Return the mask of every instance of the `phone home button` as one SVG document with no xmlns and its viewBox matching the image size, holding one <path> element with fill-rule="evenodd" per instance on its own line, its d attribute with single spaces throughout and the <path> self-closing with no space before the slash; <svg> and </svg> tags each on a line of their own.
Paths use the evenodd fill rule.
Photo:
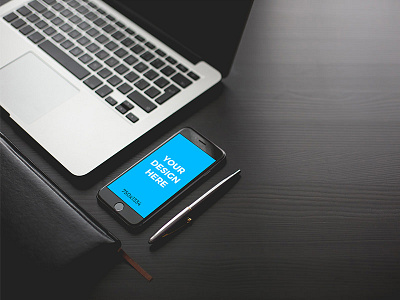
<svg viewBox="0 0 400 300">
<path fill-rule="evenodd" d="M 114 209 L 117 211 L 122 211 L 124 207 L 124 204 L 120 202 L 119 202 L 114 205 Z"/>
</svg>

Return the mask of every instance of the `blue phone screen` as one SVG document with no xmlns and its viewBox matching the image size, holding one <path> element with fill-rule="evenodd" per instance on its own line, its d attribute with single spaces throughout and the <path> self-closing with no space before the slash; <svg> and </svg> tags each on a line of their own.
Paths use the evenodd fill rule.
<svg viewBox="0 0 400 300">
<path fill-rule="evenodd" d="M 146 217 L 188 183 L 213 163 L 216 160 L 210 156 L 182 135 L 178 134 L 173 138 L 120 177 L 107 186 L 117 196 L 144 218 Z"/>
</svg>

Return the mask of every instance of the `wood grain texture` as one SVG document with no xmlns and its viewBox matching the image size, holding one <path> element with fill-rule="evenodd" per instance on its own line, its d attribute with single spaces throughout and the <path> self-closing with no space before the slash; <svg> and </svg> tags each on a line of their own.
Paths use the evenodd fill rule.
<svg viewBox="0 0 400 300">
<path fill-rule="evenodd" d="M 90 180 L 80 182 L 72 178 L 19 128 L 3 118 L 1 130 L 31 159 L 74 199 L 122 240 L 124 250 L 155 278 L 149 284 L 126 264 L 119 264 L 100 281 L 91 294 L 93 299 L 399 299 L 400 292 L 400 2 L 363 0 L 313 1 L 266 1 L 256 0 L 230 75 L 223 82 L 222 92 L 193 109 L 156 133 L 115 160 Z M 142 233 L 130 234 L 96 204 L 96 191 L 173 133 L 185 125 L 195 128 L 227 151 L 228 159 L 223 169 L 200 186 Z M 161 225 L 223 178 L 239 168 L 243 171 L 240 181 L 189 227 L 168 243 L 156 250 L 150 250 L 147 240 Z"/>
</svg>

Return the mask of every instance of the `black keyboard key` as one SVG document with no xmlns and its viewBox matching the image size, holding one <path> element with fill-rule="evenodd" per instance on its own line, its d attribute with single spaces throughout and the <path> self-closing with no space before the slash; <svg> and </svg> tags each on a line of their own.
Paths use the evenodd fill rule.
<svg viewBox="0 0 400 300">
<path fill-rule="evenodd" d="M 58 3 L 57 2 L 54 6 L 53 4 L 53 9 L 57 11 L 61 11 L 65 8 L 62 4 Z"/>
<path fill-rule="evenodd" d="M 46 28 L 48 25 L 45 21 L 42 20 L 38 22 L 34 25 L 38 28 L 41 29 L 42 29 Z"/>
<path fill-rule="evenodd" d="M 126 38 L 120 43 L 122 44 L 127 47 L 128 47 L 132 46 L 135 42 L 131 39 L 130 38 Z"/>
<path fill-rule="evenodd" d="M 135 84 L 135 86 L 141 90 L 145 89 L 146 88 L 150 85 L 146 80 L 142 79 L 138 81 Z"/>
<path fill-rule="evenodd" d="M 96 42 L 97 41 L 102 44 L 104 44 L 109 41 L 109 37 L 108 39 L 105 35 L 102 34 L 100 35 L 96 38 Z"/>
<path fill-rule="evenodd" d="M 118 64 L 118 60 L 113 57 L 110 58 L 105 61 L 105 62 L 108 66 L 112 67 Z"/>
<path fill-rule="evenodd" d="M 85 13 L 85 17 L 90 20 L 92 21 L 96 19 L 97 19 L 98 16 L 94 13 L 92 12 L 90 12 L 86 14 Z"/>
<path fill-rule="evenodd" d="M 80 38 L 76 41 L 81 45 L 84 46 L 88 44 L 90 41 L 87 37 L 84 36 Z"/>
<path fill-rule="evenodd" d="M 135 38 L 141 42 L 144 42 L 146 40 L 140 35 L 136 35 Z"/>
<path fill-rule="evenodd" d="M 123 28 L 126 26 L 122 23 L 118 21 L 118 22 L 115 23 L 118 27 Z"/>
<path fill-rule="evenodd" d="M 72 41 L 67 40 L 62 43 L 61 44 L 62 47 L 66 49 L 68 49 L 72 47 L 73 46 L 75 45 L 71 42 Z"/>
<path fill-rule="evenodd" d="M 166 56 L 166 53 L 160 49 L 157 49 L 155 52 L 162 57 Z"/>
<path fill-rule="evenodd" d="M 19 30 L 22 34 L 27 35 L 33 31 L 34 29 L 29 25 L 26 26 Z"/>
<path fill-rule="evenodd" d="M 102 87 L 96 90 L 96 92 L 99 96 L 104 98 L 105 97 L 110 94 L 113 90 L 108 86 L 107 85 L 103 85 Z"/>
<path fill-rule="evenodd" d="M 56 32 L 56 30 L 54 28 L 50 27 L 48 27 L 45 31 L 44 29 L 44 33 L 49 36 L 50 36 Z M 39 21 L 38 23 L 40 23 Z"/>
<path fill-rule="evenodd" d="M 114 33 L 113 32 L 112 37 L 113 37 L 118 40 L 120 40 L 124 38 L 125 38 L 125 34 L 121 33 L 123 32 L 118 31 Z"/>
<path fill-rule="evenodd" d="M 114 16 L 108 15 L 105 17 L 111 21 L 115 21 L 115 18 L 113 17 Z"/>
<path fill-rule="evenodd" d="M 127 101 L 125 101 L 115 108 L 123 114 L 130 110 L 134 107 L 130 102 L 126 100 Z"/>
<path fill-rule="evenodd" d="M 154 54 L 151 53 L 151 52 L 145 51 L 147 52 L 143 53 L 140 57 L 144 59 L 146 61 L 148 61 L 152 59 L 153 57 L 154 59 Z"/>
<path fill-rule="evenodd" d="M 178 66 L 177 64 L 177 68 L 181 71 L 184 72 L 188 71 L 188 68 L 187 68 L 181 64 L 179 64 Z"/>
<path fill-rule="evenodd" d="M 138 79 L 139 78 L 139 74 L 138 76 L 135 72 L 132 71 L 130 72 L 124 76 L 124 78 L 131 82 L 132 82 Z"/>
<path fill-rule="evenodd" d="M 165 59 L 170 63 L 173 64 L 173 65 L 177 63 L 177 61 L 173 58 L 169 56 Z"/>
<path fill-rule="evenodd" d="M 76 8 L 80 5 L 77 1 L 73 0 L 69 2 L 68 1 L 68 5 L 74 8 Z"/>
<path fill-rule="evenodd" d="M 43 15 L 45 18 L 49 20 L 55 17 L 55 14 L 54 13 L 50 11 L 46 11 Z"/>
<path fill-rule="evenodd" d="M 93 28 L 92 28 L 88 30 L 87 33 L 89 35 L 92 37 L 94 37 L 99 34 L 99 31 L 97 29 Z"/>
<path fill-rule="evenodd" d="M 96 56 L 102 60 L 106 59 L 109 55 L 106 51 L 102 50 L 98 52 L 97 51 Z"/>
<path fill-rule="evenodd" d="M 121 104 L 115 107 L 121 114 L 125 114 L 128 110 Z"/>
<path fill-rule="evenodd" d="M 70 51 L 69 51 L 72 55 L 77 56 L 81 55 L 83 52 L 83 50 L 81 48 L 77 47 L 75 47 L 75 48 Z"/>
<path fill-rule="evenodd" d="M 51 11 L 44 11 L 46 12 L 42 13 L 45 18 L 49 20 L 50 20 L 55 17 L 55 14 Z"/>
<path fill-rule="evenodd" d="M 169 76 L 173 74 L 174 72 L 175 74 L 175 70 L 172 67 L 168 66 L 165 67 L 160 71 L 167 76 Z"/>
<path fill-rule="evenodd" d="M 94 89 L 101 85 L 102 83 L 102 81 L 95 76 L 94 75 L 90 77 L 85 80 L 84 82 L 89 88 Z"/>
<path fill-rule="evenodd" d="M 131 102 L 126 100 L 127 101 L 125 101 L 122 103 L 121 104 L 127 108 L 129 110 L 131 110 L 134 106 Z"/>
<path fill-rule="evenodd" d="M 16 11 L 23 16 L 26 16 L 30 14 L 31 13 L 31 9 L 30 11 L 27 7 L 23 6 Z"/>
<path fill-rule="evenodd" d="M 148 42 L 144 44 L 146 45 L 146 46 L 151 49 L 155 49 L 155 45 L 151 44 L 153 43 Z"/>
<path fill-rule="evenodd" d="M 99 18 L 93 22 L 94 24 L 100 27 L 104 26 L 106 23 L 106 21 L 104 19 L 100 18 Z"/>
<path fill-rule="evenodd" d="M 64 39 L 65 41 L 65 37 L 61 34 L 60 33 L 56 34 L 54 37 L 53 35 L 53 40 L 59 43 L 63 41 Z"/>
<path fill-rule="evenodd" d="M 62 19 L 58 17 L 57 17 L 53 19 L 52 20 L 51 22 L 56 25 L 59 26 L 64 23 Z"/>
<path fill-rule="evenodd" d="M 107 13 L 102 9 L 100 8 L 96 10 L 98 11 L 98 12 L 103 15 Z"/>
<path fill-rule="evenodd" d="M 49 5 L 51 5 L 56 1 L 54 0 L 44 0 L 42 1 Z"/>
<path fill-rule="evenodd" d="M 35 0 L 29 3 L 29 7 L 30 6 L 36 10 L 37 12 L 41 13 L 45 11 L 46 9 L 46 7 L 37 1 Z"/>
<path fill-rule="evenodd" d="M 90 26 L 86 21 L 84 21 L 78 25 L 79 28 L 83 30 L 87 30 L 91 27 Z"/>
<path fill-rule="evenodd" d="M 145 94 L 149 96 L 150 98 L 154 98 L 161 93 L 159 90 L 154 87 L 150 87 L 149 89 L 145 91 Z"/>
<path fill-rule="evenodd" d="M 155 109 L 157 106 L 140 93 L 137 91 L 135 91 L 130 94 L 127 97 L 148 113 Z"/>
<path fill-rule="evenodd" d="M 81 61 L 86 64 L 93 60 L 93 59 L 89 54 L 85 54 L 83 55 L 78 59 Z"/>
<path fill-rule="evenodd" d="M 103 78 L 105 78 L 109 77 L 112 73 L 111 71 L 106 68 L 104 68 L 97 73 L 97 74 Z"/>
<path fill-rule="evenodd" d="M 126 116 L 130 121 L 134 123 L 138 121 L 140 119 L 137 117 L 133 114 L 132 113 L 128 113 Z"/>
<path fill-rule="evenodd" d="M 86 47 L 87 50 L 93 53 L 99 50 L 100 48 L 100 47 L 93 43 L 90 44 L 90 45 Z"/>
<path fill-rule="evenodd" d="M 97 9 L 97 5 L 92 2 L 88 2 L 88 5 L 92 7 L 93 8 Z M 73 1 L 72 0 L 72 2 L 73 2 Z"/>
<path fill-rule="evenodd" d="M 154 82 L 154 83 L 161 88 L 162 88 L 168 85 L 169 83 L 170 82 L 163 77 L 161 77 Z"/>
<path fill-rule="evenodd" d="M 19 17 L 14 13 L 13 12 L 3 17 L 3 19 L 7 21 L 7 22 L 11 22 L 17 18 Z"/>
<path fill-rule="evenodd" d="M 136 33 L 132 30 L 133 29 L 127 28 L 125 29 L 125 30 L 128 34 L 132 35 Z"/>
<path fill-rule="evenodd" d="M 165 65 L 165 64 L 166 63 L 161 60 L 157 58 L 158 59 L 153 60 L 150 64 L 156 68 L 158 69 Z"/>
<path fill-rule="evenodd" d="M 81 6 L 75 9 L 77 10 L 77 11 L 83 15 L 84 15 L 89 12 L 89 9 L 86 7 L 82 5 L 83 6 Z"/>
<path fill-rule="evenodd" d="M 90 74 L 90 73 L 74 60 L 49 41 L 48 40 L 38 45 L 43 50 L 68 70 L 79 79 L 82 79 Z"/>
<path fill-rule="evenodd" d="M 61 14 L 62 15 L 67 18 L 71 16 L 72 14 L 72 12 L 68 9 L 66 9 L 62 11 Z"/>
<path fill-rule="evenodd" d="M 121 64 L 115 68 L 115 71 L 119 74 L 121 75 L 125 73 L 129 70 L 125 65 Z"/>
<path fill-rule="evenodd" d="M 115 86 L 122 82 L 122 80 L 117 76 L 116 75 L 112 76 L 112 77 L 108 79 L 108 81 L 111 85 Z"/>
<path fill-rule="evenodd" d="M 11 24 L 14 28 L 18 29 L 26 25 L 26 22 L 21 19 L 18 19 L 14 20 Z"/>
<path fill-rule="evenodd" d="M 41 34 L 38 32 L 36 32 L 32 34 L 27 38 L 29 39 L 36 44 L 40 42 L 46 38 Z"/>
<path fill-rule="evenodd" d="M 129 55 L 129 56 L 124 59 L 124 60 L 127 64 L 132 65 L 138 61 L 139 60 L 135 57 L 131 55 Z"/>
<path fill-rule="evenodd" d="M 144 76 L 151 80 L 152 80 L 159 76 L 159 74 L 153 70 L 150 70 L 144 74 Z"/>
<path fill-rule="evenodd" d="M 65 32 L 69 32 L 72 28 L 73 27 L 68 24 L 63 24 L 60 28 L 61 30 Z"/>
<path fill-rule="evenodd" d="M 135 69 L 139 72 L 141 73 L 145 71 L 147 68 L 148 70 L 148 66 L 147 66 L 143 63 L 139 62 L 141 63 L 139 63 L 133 68 Z"/>
<path fill-rule="evenodd" d="M 29 21 L 33 23 L 37 22 L 40 18 L 35 14 L 31 14 L 27 19 Z"/>
<path fill-rule="evenodd" d="M 90 69 L 94 70 L 92 71 L 97 71 L 98 69 L 102 67 L 102 65 L 97 61 L 95 61 L 93 62 L 88 65 Z"/>
<path fill-rule="evenodd" d="M 189 85 L 193 83 L 183 75 L 179 73 L 170 78 L 182 87 L 185 88 L 189 86 Z"/>
<path fill-rule="evenodd" d="M 107 97 L 105 100 L 111 105 L 113 106 L 118 102 L 116 100 L 111 97 Z"/>
<path fill-rule="evenodd" d="M 194 80 L 198 80 L 200 77 L 196 74 L 192 72 L 189 72 L 187 75 Z"/>
<path fill-rule="evenodd" d="M 44 17 L 48 20 L 49 20 L 53 19 L 56 15 L 56 14 L 49 10 L 46 10 L 46 11 L 42 13 L 43 17 Z"/>
<path fill-rule="evenodd" d="M 140 45 L 135 45 L 135 46 L 131 48 L 131 52 L 132 51 L 136 54 L 138 54 L 143 51 L 144 51 L 144 48 Z"/>
<path fill-rule="evenodd" d="M 161 104 L 165 102 L 175 95 L 180 92 L 180 89 L 173 85 L 171 85 L 167 88 L 166 88 L 164 93 L 155 100 L 157 103 Z"/>
<path fill-rule="evenodd" d="M 78 56 L 83 53 L 83 50 L 78 47 L 73 48 L 71 51 L 70 49 L 70 53 L 74 55 L 74 56 Z"/>
<path fill-rule="evenodd" d="M 105 45 L 106 48 L 110 50 L 114 50 L 116 47 L 117 49 L 117 45 L 118 46 L 115 42 L 111 41 Z"/>
<path fill-rule="evenodd" d="M 81 33 L 80 32 L 76 30 L 72 30 L 68 35 L 73 38 L 75 39 L 79 39 L 77 38 L 81 37 Z"/>
<path fill-rule="evenodd" d="M 131 86 L 126 83 L 124 83 L 117 88 L 122 94 L 125 94 L 129 92 L 133 89 Z"/>
<path fill-rule="evenodd" d="M 129 53 L 125 50 L 121 48 L 114 52 L 115 54 L 116 55 L 121 58 L 128 54 Z"/>
<path fill-rule="evenodd" d="M 105 26 L 103 29 L 105 32 L 110 33 L 114 31 L 115 31 L 115 27 L 113 27 L 113 26 L 109 24 L 110 25 Z"/>
<path fill-rule="evenodd" d="M 68 19 L 74 24 L 79 24 L 82 20 L 81 18 L 75 15 L 74 15 Z"/>
</svg>

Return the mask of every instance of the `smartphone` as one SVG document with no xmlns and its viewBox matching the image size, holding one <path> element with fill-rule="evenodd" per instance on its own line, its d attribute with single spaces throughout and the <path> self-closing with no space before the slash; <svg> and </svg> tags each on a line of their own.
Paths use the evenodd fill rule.
<svg viewBox="0 0 400 300">
<path fill-rule="evenodd" d="M 201 178 L 209 173 L 219 164 L 225 160 L 226 155 L 223 150 L 191 128 L 183 128 L 163 143 L 100 190 L 97 195 L 98 202 L 131 230 L 142 228 L 152 218 L 164 208 L 175 200 L 186 190 Z"/>
</svg>

